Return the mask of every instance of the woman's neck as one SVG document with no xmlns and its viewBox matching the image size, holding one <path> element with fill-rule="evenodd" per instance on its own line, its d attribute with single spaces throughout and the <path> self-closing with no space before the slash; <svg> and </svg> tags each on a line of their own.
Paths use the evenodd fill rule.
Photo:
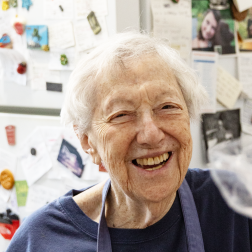
<svg viewBox="0 0 252 252">
<path fill-rule="evenodd" d="M 112 186 L 108 194 L 106 201 L 106 214 L 107 226 L 117 228 L 136 229 L 140 229 L 145 228 L 157 222 L 164 217 L 171 207 L 174 201 L 176 196 L 176 192 L 171 195 L 167 198 L 160 202 L 155 202 L 145 201 L 130 197 L 120 190 L 118 190 Z"/>
</svg>

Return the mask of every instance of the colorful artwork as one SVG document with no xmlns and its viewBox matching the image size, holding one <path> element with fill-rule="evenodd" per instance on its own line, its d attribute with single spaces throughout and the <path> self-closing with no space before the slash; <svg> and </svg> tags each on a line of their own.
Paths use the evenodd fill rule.
<svg viewBox="0 0 252 252">
<path fill-rule="evenodd" d="M 44 47 L 48 45 L 48 30 L 47 26 L 43 25 L 27 25 L 26 28 L 27 46 L 27 48 L 32 49 L 38 49 L 43 50 Z"/>
</svg>

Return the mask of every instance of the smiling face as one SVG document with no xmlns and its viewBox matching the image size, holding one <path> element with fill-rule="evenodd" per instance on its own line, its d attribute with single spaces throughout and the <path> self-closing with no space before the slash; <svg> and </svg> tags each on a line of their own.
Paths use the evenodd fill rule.
<svg viewBox="0 0 252 252">
<path fill-rule="evenodd" d="M 217 27 L 217 22 L 214 16 L 213 12 L 210 11 L 205 17 L 202 23 L 201 28 L 202 35 L 205 40 L 209 40 L 212 39 L 216 31 Z"/>
<path fill-rule="evenodd" d="M 92 149 L 93 160 L 102 160 L 111 177 L 112 187 L 120 190 L 132 198 L 140 200 L 147 200 L 158 202 L 174 194 L 184 179 L 191 158 L 192 150 L 192 141 L 190 131 L 190 122 L 187 107 L 181 91 L 173 73 L 170 70 L 164 69 L 163 64 L 154 58 L 148 58 L 137 64 L 131 64 L 131 68 L 118 76 L 118 78 L 102 84 L 98 88 L 98 93 L 96 99 L 98 102 L 92 121 L 92 125 L 88 135 L 88 142 Z"/>
</svg>

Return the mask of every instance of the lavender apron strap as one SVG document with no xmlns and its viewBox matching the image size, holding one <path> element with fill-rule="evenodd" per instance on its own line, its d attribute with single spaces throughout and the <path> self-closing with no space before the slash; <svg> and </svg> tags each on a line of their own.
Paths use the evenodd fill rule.
<svg viewBox="0 0 252 252">
<path fill-rule="evenodd" d="M 111 183 L 110 179 L 109 179 L 104 186 L 102 194 L 102 207 L 99 225 L 98 228 L 97 248 L 97 252 L 112 252 L 111 241 L 109 232 L 108 227 L 106 222 L 105 213 L 105 203 L 107 194 L 110 188 Z"/>
<path fill-rule="evenodd" d="M 180 198 L 181 205 L 183 214 L 186 232 L 187 241 L 188 249 L 189 252 L 204 252 L 204 246 L 202 234 L 200 225 L 197 211 L 193 196 L 190 188 L 185 178 L 178 190 L 178 191 Z"/>
</svg>

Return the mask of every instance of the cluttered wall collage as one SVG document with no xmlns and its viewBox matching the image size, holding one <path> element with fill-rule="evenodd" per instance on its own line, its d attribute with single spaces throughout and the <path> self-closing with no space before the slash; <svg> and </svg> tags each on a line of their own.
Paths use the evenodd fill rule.
<svg viewBox="0 0 252 252">
<path fill-rule="evenodd" d="M 64 98 L 69 77 L 77 62 L 88 55 L 91 50 L 118 32 L 134 29 L 147 31 L 153 36 L 166 39 L 171 47 L 177 50 L 185 61 L 196 70 L 201 83 L 207 90 L 209 97 L 209 105 L 202 109 L 202 120 L 192 126 L 192 134 L 195 138 L 195 145 L 202 146 L 194 149 L 192 166 L 202 168 L 214 163 L 218 155 L 226 151 L 228 143 L 232 140 L 238 141 L 229 152 L 247 153 L 252 144 L 252 74 L 252 0 L 138 0 L 129 1 L 117 0 L 1 0 L 0 19 L 0 162 L 0 252 L 5 251 L 12 237 L 24 218 L 42 206 L 52 201 L 72 188 L 79 189 L 107 179 L 109 175 L 92 162 L 89 156 L 83 150 L 73 130 L 61 127 L 59 115 Z M 123 9 L 123 14 L 118 10 Z"/>
</svg>

